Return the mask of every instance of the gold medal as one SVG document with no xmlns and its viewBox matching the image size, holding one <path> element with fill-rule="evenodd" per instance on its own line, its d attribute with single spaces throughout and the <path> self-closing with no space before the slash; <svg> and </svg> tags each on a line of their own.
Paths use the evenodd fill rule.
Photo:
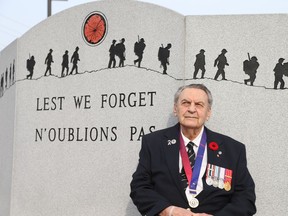
<svg viewBox="0 0 288 216">
<path fill-rule="evenodd" d="M 230 191 L 231 190 L 231 186 L 230 182 L 226 181 L 224 184 L 224 188 L 226 191 Z"/>
<path fill-rule="evenodd" d="M 224 188 L 226 191 L 230 191 L 231 190 L 232 178 L 232 170 L 229 169 L 225 169 L 225 173 L 224 177 L 225 176 L 224 180 L 225 184 L 224 182 Z"/>
</svg>

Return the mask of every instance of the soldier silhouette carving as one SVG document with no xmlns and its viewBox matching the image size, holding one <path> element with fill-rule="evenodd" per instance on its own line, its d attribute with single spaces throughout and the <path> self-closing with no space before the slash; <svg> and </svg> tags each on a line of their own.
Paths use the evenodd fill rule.
<svg viewBox="0 0 288 216">
<path fill-rule="evenodd" d="M 125 55 L 125 51 L 126 49 L 124 44 L 125 40 L 123 37 L 120 42 L 121 43 L 116 44 L 115 50 L 116 52 L 116 54 L 119 58 L 119 67 L 124 67 L 124 62 L 126 59 Z"/>
<path fill-rule="evenodd" d="M 164 49 L 163 44 L 160 48 L 159 46 L 158 55 L 158 60 L 159 60 L 161 64 L 160 63 L 160 67 L 163 67 L 163 74 L 167 74 L 167 65 L 169 65 L 170 49 L 172 47 L 171 43 L 168 43 L 166 47 Z"/>
<path fill-rule="evenodd" d="M 80 61 L 79 55 L 78 50 L 79 52 L 79 48 L 78 45 L 75 49 L 75 50 L 71 58 L 71 62 L 73 65 L 71 70 L 70 75 L 72 75 L 74 70 L 77 71 L 74 73 L 78 74 L 78 61 Z"/>
<path fill-rule="evenodd" d="M 245 60 L 243 63 L 243 68 L 244 72 L 250 77 L 248 79 L 244 79 L 244 83 L 247 85 L 249 81 L 250 83 L 250 84 L 252 87 L 256 78 L 257 68 L 258 70 L 259 65 L 258 60 L 256 56 L 251 57 L 251 60 L 248 52 L 248 60 Z"/>
<path fill-rule="evenodd" d="M 51 49 L 50 49 L 48 54 L 45 60 L 45 64 L 47 65 L 46 70 L 44 76 L 48 76 L 47 75 L 48 72 L 50 76 L 51 74 L 51 65 L 54 61 L 53 60 L 52 52 L 54 51 Z"/>
<path fill-rule="evenodd" d="M 62 57 L 62 61 L 61 66 L 62 66 L 61 77 L 64 77 L 65 76 L 64 72 L 66 68 L 66 76 L 68 75 L 69 71 L 69 58 L 68 51 L 67 49 Z"/>
<path fill-rule="evenodd" d="M 108 68 L 111 68 L 111 65 L 114 69 L 115 68 L 116 62 L 115 56 L 116 52 L 116 44 L 115 46 L 116 40 L 113 40 L 109 50 L 110 55 L 109 53 L 109 59 Z"/>
<path fill-rule="evenodd" d="M 139 41 L 139 38 L 137 42 L 135 42 L 134 47 L 134 52 L 136 56 L 137 56 L 139 57 L 135 60 L 134 61 L 134 66 L 137 62 L 138 63 L 138 67 L 141 67 L 141 64 L 143 57 L 144 50 L 146 46 L 144 38 L 141 38 Z"/>
<path fill-rule="evenodd" d="M 225 70 L 224 72 L 225 66 L 229 66 L 228 61 L 227 63 L 227 59 L 225 55 L 227 52 L 227 50 L 226 49 L 222 49 L 221 54 L 219 54 L 219 56 L 215 59 L 214 63 L 214 67 L 218 66 L 217 67 L 218 69 L 214 78 L 214 80 L 217 80 L 220 75 L 222 76 L 222 80 L 227 80 L 225 76 Z"/>
<path fill-rule="evenodd" d="M 201 70 L 202 71 L 201 78 L 204 78 L 205 72 L 206 71 L 205 68 L 205 56 L 204 54 L 205 50 L 203 49 L 201 49 L 199 53 L 196 55 L 196 59 L 194 65 L 195 69 L 193 75 L 193 79 L 197 79 L 197 75 L 199 70 Z"/>
<path fill-rule="evenodd" d="M 33 54 L 28 60 L 27 58 L 26 67 L 29 72 L 29 73 L 26 78 L 28 79 L 32 79 L 33 74 L 34 70 L 34 67 L 36 63 Z"/>
<path fill-rule="evenodd" d="M 279 58 L 278 62 L 275 66 L 273 71 L 274 71 L 275 80 L 274 81 L 274 89 L 277 89 L 279 82 L 280 84 L 280 89 L 284 89 L 285 81 L 284 83 L 283 76 L 285 72 L 285 68 L 283 64 L 283 63 L 285 59 L 283 58 Z"/>
</svg>

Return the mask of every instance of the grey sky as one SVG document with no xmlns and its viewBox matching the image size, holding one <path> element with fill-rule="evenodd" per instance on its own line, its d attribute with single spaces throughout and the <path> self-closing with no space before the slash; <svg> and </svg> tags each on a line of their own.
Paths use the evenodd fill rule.
<svg viewBox="0 0 288 216">
<path fill-rule="evenodd" d="M 141 0 L 144 2 L 148 2 L 162 6 L 173 10 L 185 15 L 203 15 L 226 14 L 255 14 L 278 13 L 288 13 L 288 1 L 278 0 L 241 0 L 236 1 L 230 0 L 174 0 Z M 9 44 L 17 38 L 21 37 L 24 33 L 47 17 L 47 0 L 0 0 L 0 50 L 4 49 Z M 81 4 L 94 1 L 92 0 L 77 0 L 59 1 L 54 0 L 52 3 L 52 15 L 68 8 Z"/>
</svg>

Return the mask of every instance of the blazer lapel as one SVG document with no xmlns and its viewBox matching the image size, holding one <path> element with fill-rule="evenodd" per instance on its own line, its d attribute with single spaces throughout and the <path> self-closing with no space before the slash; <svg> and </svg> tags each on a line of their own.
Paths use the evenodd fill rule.
<svg viewBox="0 0 288 216">
<path fill-rule="evenodd" d="M 221 163 L 222 159 L 221 154 L 223 150 L 223 140 L 214 132 L 206 128 L 207 136 L 207 165 L 210 164 L 216 165 L 218 166 L 223 163 Z M 204 189 L 202 192 L 204 193 L 200 193 L 201 197 L 205 197 L 207 194 L 205 196 L 205 193 L 210 193 L 211 191 L 211 186 L 208 186 L 206 183 L 206 176 L 207 168 L 203 177 L 203 183 Z M 211 144 L 213 141 L 215 146 L 216 145 L 219 147 L 216 149 L 212 149 L 212 148 L 208 146 L 211 145 Z"/>
<path fill-rule="evenodd" d="M 186 198 L 185 193 L 182 187 L 181 181 L 179 173 L 179 145 L 180 147 L 179 135 L 180 129 L 179 124 L 176 124 L 176 125 L 168 130 L 165 134 L 163 138 L 163 148 L 166 160 L 167 165 L 169 169 L 171 177 L 172 177 L 177 187 L 185 200 Z"/>
<path fill-rule="evenodd" d="M 220 156 L 219 154 L 221 151 L 223 143 L 222 141 L 217 134 L 213 132 L 206 128 L 207 134 L 207 163 L 214 164 L 219 164 Z M 216 143 L 218 145 L 218 149 L 216 150 L 211 149 L 209 146 L 210 142 L 211 144 L 212 142 Z"/>
<path fill-rule="evenodd" d="M 219 152 L 220 152 L 222 148 L 223 142 L 215 132 L 211 131 L 205 127 L 207 135 L 207 165 L 210 164 L 214 164 L 212 165 L 218 164 L 218 166 L 221 159 L 221 157 L 219 157 Z M 197 198 L 201 201 L 205 199 L 205 197 L 207 197 L 210 192 L 211 194 L 211 190 L 214 190 L 214 188 L 206 184 L 206 172 L 208 171 L 205 171 L 205 172 L 202 179 L 203 183 L 203 187 L 204 187 L 200 194 L 198 194 Z M 210 142 L 214 142 L 218 145 L 218 149 L 216 150 L 212 150 L 209 146 Z"/>
</svg>

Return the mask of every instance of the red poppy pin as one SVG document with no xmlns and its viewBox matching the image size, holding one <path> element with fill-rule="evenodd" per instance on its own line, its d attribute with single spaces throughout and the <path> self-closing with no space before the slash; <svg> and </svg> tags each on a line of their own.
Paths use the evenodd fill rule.
<svg viewBox="0 0 288 216">
<path fill-rule="evenodd" d="M 218 150 L 219 147 L 217 143 L 215 142 L 210 142 L 208 147 L 212 150 L 214 151 Z"/>
</svg>

